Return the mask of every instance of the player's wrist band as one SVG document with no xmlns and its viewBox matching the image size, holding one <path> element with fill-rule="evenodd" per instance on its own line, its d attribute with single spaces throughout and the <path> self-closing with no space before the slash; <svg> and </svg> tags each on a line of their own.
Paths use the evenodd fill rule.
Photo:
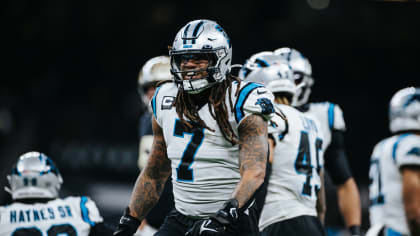
<svg viewBox="0 0 420 236">
<path fill-rule="evenodd" d="M 348 228 L 351 235 L 353 236 L 357 236 L 361 235 L 361 229 L 359 225 L 353 225 Z"/>
</svg>

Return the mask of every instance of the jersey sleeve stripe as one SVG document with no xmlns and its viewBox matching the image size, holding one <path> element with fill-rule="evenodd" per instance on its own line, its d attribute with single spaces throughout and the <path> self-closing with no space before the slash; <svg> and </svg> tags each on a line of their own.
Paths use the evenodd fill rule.
<svg viewBox="0 0 420 236">
<path fill-rule="evenodd" d="M 332 104 L 329 105 L 328 112 L 328 121 L 330 129 L 333 129 L 334 125 L 334 110 L 335 104 L 330 103 Z"/>
<path fill-rule="evenodd" d="M 160 88 L 161 87 L 157 87 L 151 102 L 151 104 L 154 116 L 156 117 L 154 118 L 157 118 L 156 111 L 156 99 L 158 92 Z"/>
<path fill-rule="evenodd" d="M 241 121 L 244 116 L 243 107 L 247 98 L 255 88 L 260 87 L 262 87 L 262 85 L 254 83 L 249 83 L 246 85 L 240 90 L 238 98 L 235 105 L 235 118 L 237 122 Z"/>
<path fill-rule="evenodd" d="M 410 135 L 411 134 L 403 134 L 399 136 L 393 146 L 392 151 L 392 157 L 394 160 L 395 162 L 396 158 L 396 153 L 398 146 L 401 141 L 401 140 Z"/>
<path fill-rule="evenodd" d="M 95 222 L 91 221 L 89 217 L 89 212 L 86 206 L 86 203 L 88 199 L 86 198 L 88 197 L 82 196 L 81 199 L 80 205 L 82 216 L 83 221 L 87 222 L 89 225 L 94 226 L 95 224 Z"/>
</svg>

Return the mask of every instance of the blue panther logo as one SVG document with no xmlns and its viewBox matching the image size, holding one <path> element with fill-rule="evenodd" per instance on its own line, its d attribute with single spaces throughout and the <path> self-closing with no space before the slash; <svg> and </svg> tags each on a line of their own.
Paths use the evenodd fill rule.
<svg viewBox="0 0 420 236">
<path fill-rule="evenodd" d="M 405 107 L 416 101 L 420 102 L 420 94 L 415 94 L 411 95 L 403 105 L 403 107 Z"/>
<path fill-rule="evenodd" d="M 257 102 L 254 104 L 260 106 L 262 110 L 262 114 L 267 114 L 274 113 L 274 108 L 272 102 L 267 98 L 258 98 Z"/>
<path fill-rule="evenodd" d="M 408 155 L 412 155 L 419 156 L 420 158 L 420 148 L 416 147 L 414 147 L 414 148 L 410 150 L 407 154 Z"/>
</svg>

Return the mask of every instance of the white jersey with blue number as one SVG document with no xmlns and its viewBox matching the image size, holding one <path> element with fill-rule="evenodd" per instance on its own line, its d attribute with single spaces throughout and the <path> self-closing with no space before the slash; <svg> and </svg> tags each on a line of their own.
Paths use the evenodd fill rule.
<svg viewBox="0 0 420 236">
<path fill-rule="evenodd" d="M 327 102 L 322 102 L 318 103 L 309 103 L 309 110 L 305 111 L 306 114 L 309 114 L 317 119 L 320 125 L 320 129 L 321 129 L 324 137 L 323 142 L 323 146 L 324 152 L 331 142 L 332 134 L 332 130 L 336 130 L 343 131 L 346 129 L 344 120 L 343 113 L 339 105 L 333 103 Z"/>
<path fill-rule="evenodd" d="M 277 222 L 304 215 L 317 216 L 316 205 L 317 193 L 321 186 L 321 182 L 319 174 L 323 164 L 323 151 L 322 147 L 323 137 L 321 128 L 317 120 L 311 116 L 303 113 L 290 106 L 281 105 L 277 105 L 287 118 L 289 128 L 285 128 L 283 122 L 280 118 L 274 117 L 273 120 L 277 126 L 268 130 L 274 136 L 275 142 L 274 155 L 272 163 L 272 169 L 269 181 L 265 204 L 260 219 L 260 231 L 272 224 Z"/>
<path fill-rule="evenodd" d="M 185 215 L 199 217 L 206 217 L 220 209 L 225 201 L 230 199 L 235 188 L 240 179 L 239 166 L 239 145 L 233 145 L 225 139 L 218 125 L 209 112 L 208 104 L 204 105 L 198 112 L 201 118 L 214 132 L 207 129 L 199 128 L 190 129 L 183 126 L 176 113 L 174 102 L 178 89 L 174 83 L 166 83 L 158 87 L 151 102 L 155 119 L 162 129 L 167 148 L 167 155 L 171 161 L 173 186 L 175 206 L 178 211 Z M 272 103 L 273 95 L 260 84 L 241 82 L 239 94 L 235 96 L 237 89 L 237 81 L 232 84 L 232 102 L 234 110 L 230 110 L 229 96 L 226 94 L 226 103 L 228 108 L 229 122 L 237 136 L 238 134 L 238 127 L 241 121 L 250 114 L 260 114 L 267 120 L 271 118 L 274 110 Z"/>
<path fill-rule="evenodd" d="M 95 204 L 89 197 L 68 197 L 64 199 L 57 199 L 42 203 L 27 204 L 15 202 L 10 205 L 0 207 L 0 235 L 3 236 L 55 236 L 59 235 L 74 236 L 85 236 L 89 235 L 91 227 L 98 223 L 103 221 Z"/>
<path fill-rule="evenodd" d="M 405 165 L 420 165 L 420 135 L 406 134 L 396 135 L 383 140 L 376 145 L 372 154 L 369 174 L 370 180 L 369 194 L 370 202 L 370 209 L 369 207 L 371 225 L 382 224 L 391 229 L 402 234 L 408 234 L 408 226 L 407 226 L 402 197 L 402 178 L 400 168 Z"/>
</svg>

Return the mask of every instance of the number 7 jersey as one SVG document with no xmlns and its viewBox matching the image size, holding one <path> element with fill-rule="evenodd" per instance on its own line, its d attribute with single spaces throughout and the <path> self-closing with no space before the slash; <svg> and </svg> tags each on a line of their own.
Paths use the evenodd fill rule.
<svg viewBox="0 0 420 236">
<path fill-rule="evenodd" d="M 162 129 L 167 148 L 167 155 L 171 162 L 175 207 L 181 214 L 197 217 L 206 217 L 220 209 L 225 201 L 231 198 L 233 192 L 240 179 L 239 166 L 239 144 L 233 145 L 225 139 L 216 121 L 209 112 L 208 104 L 204 105 L 198 112 L 200 117 L 213 132 L 207 129 L 196 127 L 188 128 L 181 123 L 175 109 L 174 102 L 178 89 L 174 83 L 166 83 L 157 88 L 151 103 L 155 119 Z M 272 103 L 273 95 L 260 84 L 241 82 L 239 89 L 238 83 L 233 81 L 231 93 L 232 102 L 234 109 L 230 110 L 228 90 L 226 92 L 226 103 L 228 111 L 228 120 L 234 132 L 238 137 L 238 126 L 245 117 L 251 114 L 257 114 L 263 116 L 266 120 L 270 119 L 274 111 Z M 237 98 L 235 95 L 238 88 L 239 90 Z"/>
</svg>

